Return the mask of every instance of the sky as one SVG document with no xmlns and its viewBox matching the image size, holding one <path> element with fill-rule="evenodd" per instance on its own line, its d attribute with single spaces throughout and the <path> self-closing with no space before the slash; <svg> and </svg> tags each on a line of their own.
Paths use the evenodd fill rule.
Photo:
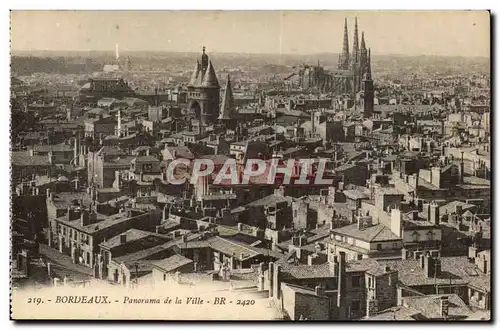
<svg viewBox="0 0 500 330">
<path fill-rule="evenodd" d="M 488 11 L 269 11 L 11 11 L 11 48 L 15 51 L 40 50 L 67 51 L 114 51 L 117 43 L 121 52 L 134 51 L 164 51 L 199 52 L 202 46 L 206 46 L 208 52 L 310 54 L 325 53 L 338 53 L 342 50 L 344 18 L 348 18 L 349 38 L 349 47 L 352 48 L 352 37 L 354 29 L 354 17 L 358 18 L 359 31 L 365 31 L 365 39 L 373 54 L 432 55 L 448 56 L 490 57 L 490 17 Z"/>
</svg>

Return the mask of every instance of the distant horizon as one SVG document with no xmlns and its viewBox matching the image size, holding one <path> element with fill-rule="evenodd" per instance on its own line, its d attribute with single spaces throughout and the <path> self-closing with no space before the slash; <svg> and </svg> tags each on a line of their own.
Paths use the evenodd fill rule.
<svg viewBox="0 0 500 330">
<path fill-rule="evenodd" d="M 296 53 L 246 52 L 224 51 L 211 51 L 207 50 L 208 55 L 212 54 L 251 55 L 266 55 L 270 56 L 272 55 L 277 56 L 281 55 L 286 56 L 303 56 L 326 55 L 337 55 L 341 53 L 337 52 L 327 52 L 305 53 Z M 372 52 L 372 56 L 418 57 L 448 57 L 478 59 L 490 59 L 492 56 L 473 55 L 469 56 L 465 55 L 444 55 L 424 53 L 418 54 L 386 53 L 376 53 Z M 109 53 L 109 55 L 114 55 L 114 50 L 61 50 L 39 49 L 32 49 L 28 50 L 22 49 L 11 49 L 11 55 L 17 56 L 12 53 L 41 53 L 45 52 L 60 53 Z M 166 50 L 134 50 L 120 51 L 121 54 L 148 53 L 182 54 L 197 54 L 202 52 L 200 48 L 200 52 L 192 51 Z M 125 55 L 120 57 L 121 58 L 127 57 Z"/>
<path fill-rule="evenodd" d="M 201 52 L 201 47 L 206 46 L 209 53 L 306 55 L 328 53 L 337 54 L 342 51 L 344 35 L 344 24 L 347 19 L 349 49 L 352 54 L 355 18 L 358 22 L 359 43 L 363 31 L 367 48 L 371 48 L 372 54 L 395 54 L 407 56 L 434 56 L 491 57 L 490 36 L 490 13 L 484 10 L 438 11 L 342 11 L 326 10 L 290 11 L 225 11 L 219 10 L 199 11 L 102 11 L 12 10 L 11 15 L 11 46 L 13 50 L 20 51 L 114 51 L 116 43 L 123 53 L 136 51 L 151 52 Z"/>
</svg>

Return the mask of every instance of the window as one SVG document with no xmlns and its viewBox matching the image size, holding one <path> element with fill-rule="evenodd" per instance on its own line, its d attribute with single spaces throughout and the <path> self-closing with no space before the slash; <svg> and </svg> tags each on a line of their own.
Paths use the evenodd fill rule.
<svg viewBox="0 0 500 330">
<path fill-rule="evenodd" d="M 352 276 L 352 287 L 360 287 L 361 285 L 361 276 L 355 275 L 357 276 Z"/>
<path fill-rule="evenodd" d="M 381 250 L 382 248 L 382 244 L 378 243 L 380 244 L 377 244 L 377 250 Z"/>
<path fill-rule="evenodd" d="M 392 248 L 395 249 L 399 248 L 398 247 L 398 243 L 397 242 L 393 242 L 392 244 Z"/>
<path fill-rule="evenodd" d="M 420 241 L 419 240 L 419 236 L 421 235 L 417 232 L 415 231 L 410 235 L 413 237 L 413 241 L 416 242 Z"/>
<path fill-rule="evenodd" d="M 167 277 L 166 274 L 163 274 L 163 279 L 165 282 Z"/>
</svg>

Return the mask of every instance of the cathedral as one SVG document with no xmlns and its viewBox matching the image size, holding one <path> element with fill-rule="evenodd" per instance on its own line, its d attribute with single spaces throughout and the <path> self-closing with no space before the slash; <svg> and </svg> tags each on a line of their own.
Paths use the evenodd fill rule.
<svg viewBox="0 0 500 330">
<path fill-rule="evenodd" d="M 356 17 L 355 22 L 352 49 L 350 52 L 349 41 L 349 33 L 346 18 L 345 20 L 342 52 L 339 54 L 337 68 L 333 70 L 326 70 L 318 64 L 317 66 L 304 65 L 297 71 L 285 79 L 290 84 L 309 92 L 332 93 L 339 95 L 345 95 L 354 100 L 364 91 L 365 80 L 369 81 L 366 85 L 374 85 L 371 82 L 371 64 L 370 51 L 366 46 L 364 32 L 361 33 L 361 41 L 359 41 L 358 24 Z"/>
<path fill-rule="evenodd" d="M 364 32 L 361 33 L 361 41 L 359 44 L 358 23 L 356 17 L 355 22 L 353 40 L 352 53 L 349 49 L 349 43 L 347 19 L 345 19 L 344 29 L 343 46 L 342 51 L 339 55 L 337 69 L 339 70 L 334 72 L 334 76 L 340 78 L 337 90 L 337 92 L 355 95 L 363 89 L 365 79 L 371 80 L 371 60 L 370 51 L 366 46 Z"/>
</svg>

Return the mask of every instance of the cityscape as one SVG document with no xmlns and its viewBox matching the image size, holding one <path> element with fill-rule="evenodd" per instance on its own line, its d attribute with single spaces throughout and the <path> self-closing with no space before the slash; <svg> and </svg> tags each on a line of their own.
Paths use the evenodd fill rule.
<svg viewBox="0 0 500 330">
<path fill-rule="evenodd" d="M 30 290 L 54 287 L 105 287 L 132 290 L 150 287 L 167 292 L 169 285 L 183 286 L 194 293 L 204 287 L 244 294 L 269 306 L 275 320 L 386 321 L 491 320 L 491 76 L 490 57 L 386 54 L 373 30 L 365 27 L 363 15 L 343 11 L 343 18 L 327 20 L 329 28 L 342 38 L 325 41 L 329 52 L 281 54 L 213 51 L 207 43 L 196 45 L 197 52 L 133 50 L 117 40 L 109 43 L 108 50 L 11 50 L 11 290 Z M 259 44 L 258 36 L 248 42 Z"/>
</svg>

